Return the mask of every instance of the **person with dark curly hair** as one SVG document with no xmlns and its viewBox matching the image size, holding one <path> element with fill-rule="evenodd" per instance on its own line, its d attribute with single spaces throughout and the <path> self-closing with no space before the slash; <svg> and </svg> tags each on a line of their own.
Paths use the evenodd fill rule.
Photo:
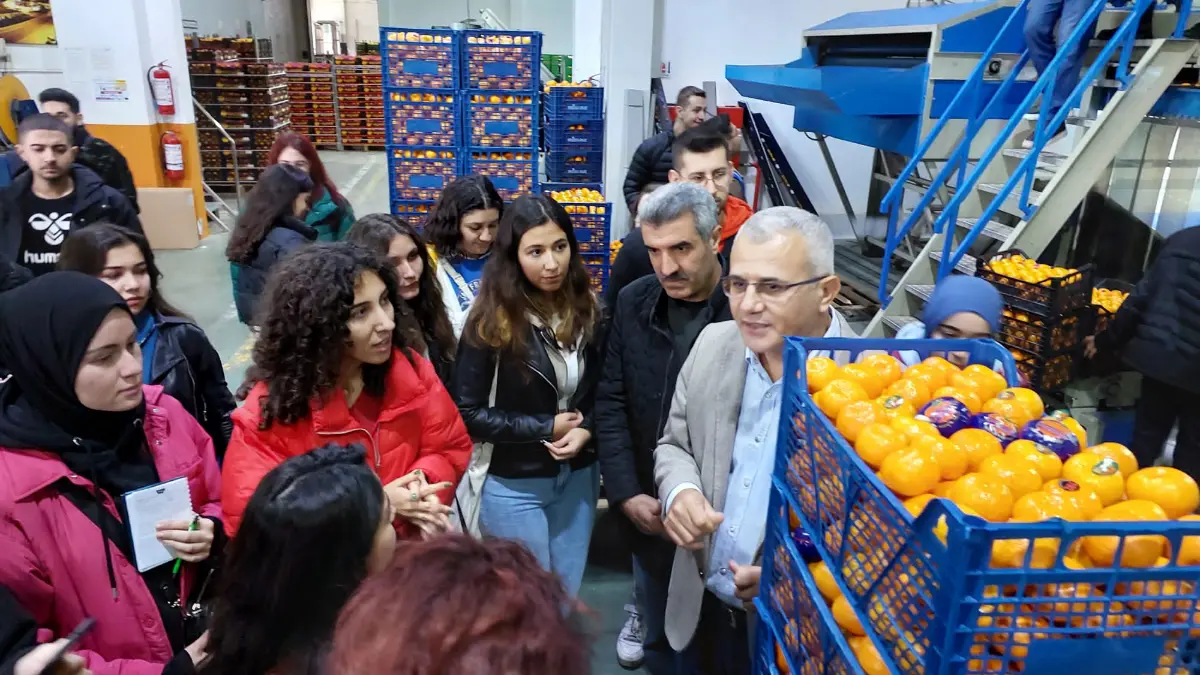
<svg viewBox="0 0 1200 675">
<path fill-rule="evenodd" d="M 400 284 L 399 295 L 413 311 L 426 345 L 424 356 L 430 360 L 444 383 L 449 382 L 457 344 L 457 339 L 442 300 L 441 287 L 436 277 L 429 250 L 423 238 L 417 230 L 405 220 L 388 214 L 370 214 L 356 221 L 346 234 L 346 240 L 385 256 L 395 265 Z"/>
<path fill-rule="evenodd" d="M 361 442 L 370 450 L 369 461 L 396 508 L 398 535 L 435 534 L 449 527 L 449 502 L 471 454 L 472 444 L 453 402 L 430 363 L 418 353 L 420 334 L 397 329 L 397 315 L 408 311 L 400 297 L 395 268 L 386 259 L 347 242 L 314 244 L 295 253 L 279 265 L 267 287 L 260 332 L 253 351 L 245 405 L 234 413 L 234 429 L 224 464 L 222 503 L 230 535 L 238 528 L 248 499 L 264 476 L 280 462 L 328 442 Z"/>
<path fill-rule="evenodd" d="M 227 244 L 226 257 L 230 263 L 236 307 L 240 321 L 251 326 L 255 323 L 258 301 L 267 284 L 268 275 L 276 264 L 293 251 L 317 239 L 317 231 L 303 221 L 314 184 L 307 173 L 290 165 L 280 164 L 266 169 L 249 195 Z"/>
<path fill-rule="evenodd" d="M 494 251 L 487 265 L 479 297 L 471 311 L 460 344 L 451 388 L 468 429 L 485 457 L 491 444 L 497 446 L 477 493 L 472 480 L 459 489 L 460 512 L 468 512 L 477 502 L 479 528 L 487 535 L 516 539 L 526 544 L 545 568 L 559 574 L 571 596 L 578 592 L 586 561 L 599 485 L 594 446 L 592 412 L 601 366 L 602 325 L 600 304 L 590 285 L 568 214 L 560 204 L 543 196 L 523 196 L 509 206 L 501 222 Z M 483 459 L 479 455 L 472 462 L 472 478 Z"/>
<path fill-rule="evenodd" d="M 365 448 L 356 442 L 348 447 L 332 443 L 286 460 L 264 476 L 247 505 L 241 530 L 229 545 L 209 624 L 208 656 L 197 666 L 198 675 L 304 675 L 321 672 L 339 613 L 365 578 L 386 571 L 396 551 L 396 533 L 392 526 L 393 508 L 378 479 L 365 462 Z"/>
<path fill-rule="evenodd" d="M 133 314 L 143 361 L 143 383 L 161 385 L 165 392 L 180 402 L 201 424 L 212 439 L 218 461 L 222 461 L 232 428 L 231 414 L 237 405 L 226 383 L 221 358 L 202 329 L 187 315 L 168 302 L 160 292 L 159 283 L 162 276 L 146 237 L 108 223 L 97 223 L 72 235 L 65 243 L 57 264 L 58 269 L 78 271 L 100 279 L 121 294 Z"/>
<path fill-rule="evenodd" d="M 429 242 L 432 261 L 442 292 L 442 298 L 456 335 L 461 335 L 469 311 L 479 291 L 483 272 L 505 207 L 502 199 L 490 180 L 481 175 L 472 175 L 457 179 L 448 185 L 430 211 L 423 229 Z"/>
<path fill-rule="evenodd" d="M 537 568 L 537 560 L 519 543 L 501 540 L 476 540 L 459 534 L 401 546 L 390 568 L 362 583 L 339 617 L 326 670 L 329 675 L 550 675 L 586 675 L 591 671 L 588 639 L 576 612 L 570 611 L 572 603 L 558 578 Z"/>
</svg>

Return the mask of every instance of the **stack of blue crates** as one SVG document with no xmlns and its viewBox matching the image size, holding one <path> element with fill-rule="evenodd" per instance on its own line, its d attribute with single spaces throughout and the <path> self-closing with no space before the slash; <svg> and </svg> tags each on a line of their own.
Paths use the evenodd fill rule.
<svg viewBox="0 0 1200 675">
<path fill-rule="evenodd" d="M 513 31 L 467 30 L 461 32 L 461 70 L 462 76 L 464 173 L 488 176 L 506 202 L 523 195 L 537 192 L 539 119 L 537 110 L 541 57 L 541 33 Z"/>
<path fill-rule="evenodd" d="M 443 189 L 463 171 L 465 158 L 462 128 L 463 103 L 460 89 L 462 33 L 458 31 L 430 29 L 382 28 L 380 38 L 388 144 L 387 151 L 390 200 L 394 214 L 421 221 Z"/>
<path fill-rule="evenodd" d="M 606 288 L 610 270 L 610 249 L 612 204 L 605 202 L 588 202 L 574 199 L 563 193 L 578 190 L 592 190 L 603 193 L 601 183 L 545 182 L 541 186 L 542 191 L 563 205 L 571 220 L 581 259 L 590 276 L 594 288 L 602 293 Z"/>
<path fill-rule="evenodd" d="M 599 87 L 565 86 L 550 87 L 544 98 L 545 122 L 546 173 L 550 181 L 593 183 L 602 182 L 602 161 L 604 144 L 603 89 Z"/>
</svg>

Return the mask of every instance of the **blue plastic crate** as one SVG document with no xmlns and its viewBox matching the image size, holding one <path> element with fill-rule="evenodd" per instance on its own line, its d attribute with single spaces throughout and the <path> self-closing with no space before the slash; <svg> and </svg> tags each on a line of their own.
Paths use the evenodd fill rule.
<svg viewBox="0 0 1200 675">
<path fill-rule="evenodd" d="M 581 259 L 588 272 L 595 290 L 602 293 L 606 289 L 610 268 L 610 257 L 608 252 L 603 253 L 587 254 L 581 253 Z"/>
<path fill-rule="evenodd" d="M 500 147 L 523 148 L 537 146 L 539 120 L 536 111 L 537 93 L 532 92 L 469 91 L 464 93 L 465 101 L 464 125 L 466 142 L 471 147 Z"/>
<path fill-rule="evenodd" d="M 382 59 L 383 82 L 386 87 L 413 88 L 457 89 L 460 82 L 460 54 L 461 32 L 451 30 L 384 27 L 380 29 L 380 52 Z"/>
<path fill-rule="evenodd" d="M 471 148 L 467 156 L 464 173 L 485 175 L 490 179 L 504 201 L 508 202 L 526 194 L 537 193 L 538 166 L 537 151 L 533 148 Z"/>
<path fill-rule="evenodd" d="M 546 156 L 546 173 L 548 178 L 553 181 L 563 181 L 576 179 L 591 182 L 599 181 L 602 177 L 603 161 L 603 151 L 567 151 L 549 152 Z"/>
<path fill-rule="evenodd" d="M 553 119 L 579 119 L 588 120 L 601 119 L 603 115 L 603 99 L 604 91 L 602 87 L 584 87 L 552 86 L 545 95 L 544 106 L 546 117 Z"/>
<path fill-rule="evenodd" d="M 436 201 L 426 200 L 417 201 L 415 200 L 396 200 L 392 202 L 392 215 L 403 218 L 416 228 L 422 228 L 428 215 Z"/>
<path fill-rule="evenodd" d="M 387 151 L 390 201 L 394 203 L 401 201 L 427 201 L 436 200 L 446 186 L 462 173 L 462 151 L 456 148 L 436 147 L 396 147 L 388 146 Z"/>
<path fill-rule="evenodd" d="M 390 89 L 384 93 L 384 102 L 388 144 L 394 146 L 422 146 L 455 147 L 460 145 L 461 110 L 462 104 L 459 92 L 434 89 Z"/>
<path fill-rule="evenodd" d="M 776 453 L 775 485 L 785 487 L 787 500 L 894 673 L 940 675 L 1071 672 L 1108 674 L 1185 672 L 1200 659 L 1200 641 L 1187 639 L 1200 633 L 1200 565 L 1180 566 L 1175 556 L 1150 569 L 1103 566 L 1085 569 L 1063 561 L 1088 536 L 1110 536 L 1119 560 L 1133 536 L 1158 536 L 1178 553 L 1184 536 L 1200 536 L 1200 522 L 1177 521 L 1140 523 L 1090 522 L 992 523 L 966 515 L 946 500 L 933 500 L 916 519 L 848 445 L 808 395 L 805 368 L 808 351 L 850 352 L 912 350 L 924 356 L 948 352 L 967 352 L 972 363 L 1001 363 L 1009 384 L 1017 382 L 1016 368 L 1009 353 L 991 340 L 861 340 L 789 338 L 785 347 L 783 428 Z M 996 545 L 1017 552 L 993 566 L 992 553 Z M 939 522 L 945 523 L 945 543 L 937 534 Z"/>
<path fill-rule="evenodd" d="M 572 151 L 604 151 L 604 120 L 577 120 L 549 119 L 546 123 L 544 138 L 544 145 L 549 153 Z"/>
<path fill-rule="evenodd" d="M 463 88 L 474 89 L 523 91 L 535 91 L 540 89 L 541 48 L 542 34 L 537 32 L 515 31 L 467 30 L 463 33 Z"/>
<path fill-rule="evenodd" d="M 852 651 L 815 584 L 807 567 L 789 535 L 786 501 L 779 487 L 772 486 L 768 521 L 764 541 L 762 571 L 759 596 L 754 600 L 760 619 L 760 630 L 766 627 L 774 641 L 782 647 L 784 660 L 790 673 L 813 673 L 863 675 Z M 771 662 L 777 662 L 776 656 L 772 653 Z"/>
</svg>

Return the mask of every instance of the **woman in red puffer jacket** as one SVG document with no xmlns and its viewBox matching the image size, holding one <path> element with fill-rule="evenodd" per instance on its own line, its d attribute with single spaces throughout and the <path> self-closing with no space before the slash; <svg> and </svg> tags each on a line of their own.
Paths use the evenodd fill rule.
<svg viewBox="0 0 1200 675">
<path fill-rule="evenodd" d="M 245 505 L 262 477 L 285 459 L 329 443 L 360 443 L 368 449 L 368 462 L 380 478 L 396 509 L 398 535 L 434 534 L 449 528 L 449 504 L 472 451 L 472 444 L 455 405 L 431 365 L 419 355 L 424 349 L 421 332 L 399 296 L 395 268 L 383 258 L 348 243 L 318 244 L 292 255 L 274 272 L 263 297 L 265 310 L 248 377 L 246 404 L 233 414 L 234 429 L 223 467 L 225 524 L 230 536 L 236 531 Z"/>
</svg>

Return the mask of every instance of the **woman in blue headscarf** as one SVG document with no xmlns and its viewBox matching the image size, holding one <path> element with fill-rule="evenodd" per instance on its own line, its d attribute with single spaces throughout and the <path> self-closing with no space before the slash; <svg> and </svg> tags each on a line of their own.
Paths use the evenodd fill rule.
<svg viewBox="0 0 1200 675">
<path fill-rule="evenodd" d="M 895 334 L 897 339 L 989 338 L 999 329 L 1003 306 L 1003 301 L 998 291 L 987 281 L 972 276 L 954 275 L 942 280 L 936 287 L 924 309 L 921 322 L 908 323 Z M 907 366 L 921 362 L 921 357 L 914 351 L 903 351 L 897 355 Z M 948 359 L 961 367 L 966 365 L 966 353 L 952 353 L 947 355 Z"/>
</svg>

